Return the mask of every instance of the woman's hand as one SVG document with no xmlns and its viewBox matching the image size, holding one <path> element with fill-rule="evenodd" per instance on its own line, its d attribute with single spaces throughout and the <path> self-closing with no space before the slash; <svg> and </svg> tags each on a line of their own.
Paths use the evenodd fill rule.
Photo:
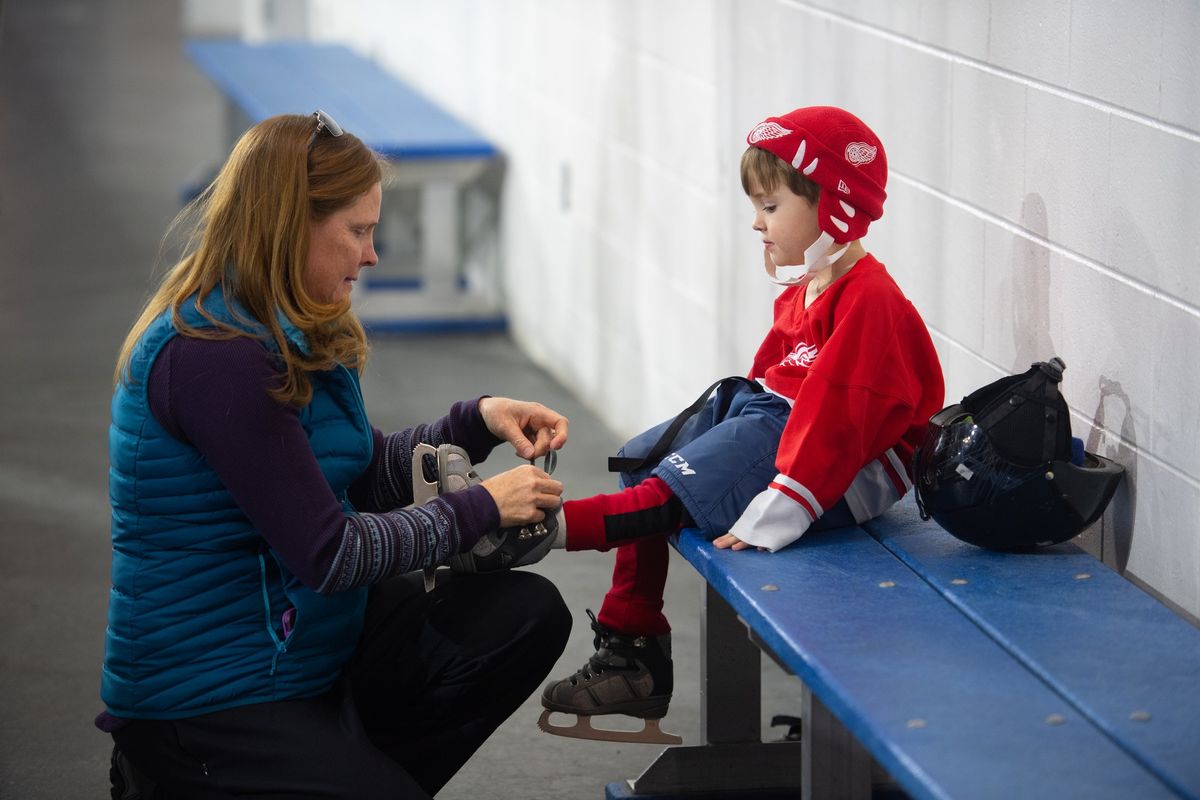
<svg viewBox="0 0 1200 800">
<path fill-rule="evenodd" d="M 493 498 L 500 512 L 500 527 L 508 527 L 539 522 L 545 519 L 547 512 L 552 512 L 560 506 L 563 484 L 533 465 L 524 465 L 499 474 L 482 482 Z"/>
<path fill-rule="evenodd" d="M 567 441 L 569 424 L 566 417 L 536 402 L 519 401 L 501 397 L 485 397 L 479 401 L 478 408 L 489 431 L 498 437 L 511 443 L 519 457 L 530 460 L 543 456 L 550 450 L 559 450 Z"/>
</svg>

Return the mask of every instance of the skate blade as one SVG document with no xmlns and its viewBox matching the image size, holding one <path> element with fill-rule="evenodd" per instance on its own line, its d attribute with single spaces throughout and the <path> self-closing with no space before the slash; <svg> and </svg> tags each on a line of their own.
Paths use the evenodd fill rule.
<svg viewBox="0 0 1200 800">
<path fill-rule="evenodd" d="M 423 459 L 425 455 L 431 455 L 436 458 L 438 452 L 436 448 L 424 443 L 418 443 L 414 449 L 411 462 L 414 505 L 422 505 L 434 497 L 438 496 L 438 486 L 437 482 L 430 483 L 424 479 L 424 472 Z"/>
<path fill-rule="evenodd" d="M 673 745 L 681 745 L 683 741 L 682 737 L 662 730 L 658 719 L 645 719 L 643 731 L 612 730 L 592 727 L 589 716 L 576 715 L 575 725 L 566 726 L 556 725 L 549 718 L 553 712 L 547 709 L 543 711 L 537 723 L 538 727 L 543 731 L 550 734 L 572 738 L 603 741 Z"/>
</svg>

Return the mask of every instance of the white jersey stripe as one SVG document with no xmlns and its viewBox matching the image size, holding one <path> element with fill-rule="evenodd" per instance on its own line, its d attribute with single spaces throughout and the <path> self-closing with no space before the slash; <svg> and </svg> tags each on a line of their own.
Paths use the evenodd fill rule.
<svg viewBox="0 0 1200 800">
<path fill-rule="evenodd" d="M 818 518 L 823 515 L 825 510 L 812 493 L 804 486 L 786 475 L 779 473 L 773 482 L 779 484 L 803 498 L 807 502 L 814 513 L 814 518 Z"/>
<path fill-rule="evenodd" d="M 889 448 L 884 454 L 894 468 L 904 487 L 905 492 L 911 489 L 913 485 L 908 470 L 899 457 L 894 448 Z"/>
<path fill-rule="evenodd" d="M 888 471 L 879 460 L 873 460 L 858 473 L 845 494 L 846 501 L 856 521 L 860 523 L 877 517 L 897 502 L 902 495 Z"/>
</svg>

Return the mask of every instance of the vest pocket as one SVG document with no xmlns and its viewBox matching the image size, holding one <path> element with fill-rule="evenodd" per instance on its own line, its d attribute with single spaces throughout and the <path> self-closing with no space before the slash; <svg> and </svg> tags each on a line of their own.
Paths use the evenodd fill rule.
<svg viewBox="0 0 1200 800">
<path fill-rule="evenodd" d="M 281 624 L 285 642 L 290 636 L 295 627 L 295 622 L 297 614 L 297 610 L 294 606 L 286 609 L 281 616 Z"/>
<path fill-rule="evenodd" d="M 264 553 L 259 552 L 258 556 L 260 568 L 260 581 L 266 627 L 275 649 L 271 663 L 270 675 L 275 676 L 280 656 L 287 651 L 287 642 L 294 627 L 295 617 L 295 608 L 289 608 L 280 617 L 278 631 L 272 614 L 267 563 Z"/>
</svg>

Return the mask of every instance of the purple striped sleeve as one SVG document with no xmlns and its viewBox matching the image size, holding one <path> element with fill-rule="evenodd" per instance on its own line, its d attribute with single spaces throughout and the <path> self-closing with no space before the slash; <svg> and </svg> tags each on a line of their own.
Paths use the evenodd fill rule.
<svg viewBox="0 0 1200 800">
<path fill-rule="evenodd" d="M 377 454 L 352 495 L 374 511 L 347 516 L 322 475 L 295 409 L 276 402 L 267 392 L 278 376 L 275 358 L 258 342 L 245 338 L 217 342 L 181 336 L 172 339 L 156 361 L 147 387 L 151 411 L 169 433 L 199 449 L 249 519 L 287 566 L 306 585 L 315 590 L 338 591 L 435 564 L 461 549 L 469 548 L 485 532 L 499 525 L 498 509 L 482 486 L 433 500 L 416 510 L 385 506 L 412 495 L 402 476 L 393 476 L 391 489 L 379 493 L 380 469 L 404 464 L 402 450 L 422 431 L 436 430 L 440 436 L 472 438 L 476 450 L 491 450 L 491 443 L 480 436 L 477 403 L 464 404 L 441 421 L 386 437 L 376 431 Z"/>
</svg>

